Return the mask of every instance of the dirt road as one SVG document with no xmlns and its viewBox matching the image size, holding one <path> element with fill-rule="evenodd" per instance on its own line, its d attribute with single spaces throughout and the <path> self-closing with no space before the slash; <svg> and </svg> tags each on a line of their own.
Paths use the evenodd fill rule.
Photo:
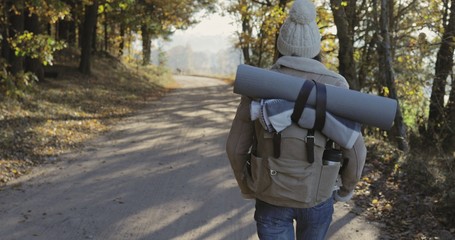
<svg viewBox="0 0 455 240">
<path fill-rule="evenodd" d="M 240 196 L 224 150 L 225 139 L 239 99 L 230 87 L 219 81 L 213 79 L 178 76 L 177 80 L 183 86 L 157 102 L 150 103 L 149 107 L 138 114 L 124 120 L 109 133 L 92 141 L 81 151 L 69 154 L 60 161 L 47 164 L 35 170 L 32 174 L 10 183 L 9 187 L 0 192 L 0 239 L 7 240 L 79 240 L 83 239 L 116 240 L 134 239 L 144 240 L 195 239 L 234 240 L 257 239 L 253 220 L 254 206 L 252 201 L 243 200 Z M 338 203 L 328 239 L 379 239 L 380 231 L 372 224 L 367 223 L 364 219 L 349 212 L 350 207 Z"/>
</svg>

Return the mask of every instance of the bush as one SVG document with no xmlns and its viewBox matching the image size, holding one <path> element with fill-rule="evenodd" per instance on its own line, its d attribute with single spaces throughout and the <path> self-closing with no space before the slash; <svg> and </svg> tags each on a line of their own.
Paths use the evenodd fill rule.
<svg viewBox="0 0 455 240">
<path fill-rule="evenodd" d="M 19 96 L 23 96 L 25 92 L 27 92 L 32 87 L 33 83 L 38 81 L 38 78 L 33 73 L 27 72 L 21 72 L 15 75 L 12 74 L 7 70 L 8 66 L 4 58 L 0 58 L 0 96 L 4 95 L 5 96 L 14 98 Z"/>
</svg>

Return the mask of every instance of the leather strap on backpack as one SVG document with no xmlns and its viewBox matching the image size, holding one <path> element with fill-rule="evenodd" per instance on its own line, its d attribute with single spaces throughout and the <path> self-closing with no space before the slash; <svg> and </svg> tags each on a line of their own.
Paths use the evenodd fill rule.
<svg viewBox="0 0 455 240">
<path fill-rule="evenodd" d="M 272 141 L 273 141 L 274 156 L 275 158 L 279 158 L 281 153 L 281 134 L 276 132 L 273 135 Z"/>
<path fill-rule="evenodd" d="M 313 87 L 316 86 L 316 102 L 315 106 L 316 112 L 315 123 L 312 129 L 309 129 L 307 135 L 307 159 L 309 163 L 314 163 L 314 131 L 316 130 L 321 131 L 325 125 L 326 109 L 326 88 L 324 84 L 313 81 L 315 80 L 309 81 L 307 79 L 304 83 L 300 91 L 295 103 L 293 113 L 291 116 L 292 121 L 297 124 L 300 119 L 309 96 Z"/>
<path fill-rule="evenodd" d="M 313 128 L 309 130 L 310 136 L 311 136 L 309 139 L 307 135 L 307 143 L 308 161 L 311 163 L 315 162 L 314 161 L 314 132 L 315 130 L 322 131 L 323 128 L 325 124 L 326 112 L 326 86 L 313 80 L 315 84 L 316 88 L 316 98 L 315 111 L 316 109 L 315 122 Z"/>
<path fill-rule="evenodd" d="M 315 106 L 316 114 L 315 123 L 313 128 L 320 131 L 324 128 L 326 115 L 326 99 L 327 101 L 326 92 L 326 86 L 313 80 L 316 86 L 316 108 Z"/>
</svg>

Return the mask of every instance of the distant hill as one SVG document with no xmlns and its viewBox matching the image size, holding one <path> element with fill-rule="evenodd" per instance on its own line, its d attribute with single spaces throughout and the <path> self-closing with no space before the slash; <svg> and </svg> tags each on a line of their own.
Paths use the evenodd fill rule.
<svg viewBox="0 0 455 240">
<path fill-rule="evenodd" d="M 193 33 L 189 34 L 176 33 L 172 38 L 173 41 L 164 43 L 163 45 L 165 49 L 169 49 L 178 46 L 187 46 L 187 45 L 191 46 L 194 51 L 200 51 L 216 53 L 220 50 L 234 46 L 233 45 L 233 40 L 230 39 L 230 37 L 221 35 L 198 35 Z"/>
<path fill-rule="evenodd" d="M 174 71 L 178 71 L 178 69 L 185 74 L 208 74 L 227 75 L 231 75 L 235 73 L 237 67 L 241 61 L 241 55 L 238 49 L 231 48 L 220 50 L 217 52 L 210 52 L 194 51 L 191 46 L 177 46 L 165 52 L 168 58 L 168 67 Z"/>
<path fill-rule="evenodd" d="M 175 35 L 172 42 L 164 43 L 163 48 L 166 53 L 168 65 L 174 72 L 178 69 L 187 74 L 200 74 L 233 75 L 235 72 L 237 67 L 241 62 L 242 56 L 240 50 L 233 48 L 233 44 L 227 36 L 209 35 L 200 36 L 194 35 L 189 36 Z"/>
</svg>

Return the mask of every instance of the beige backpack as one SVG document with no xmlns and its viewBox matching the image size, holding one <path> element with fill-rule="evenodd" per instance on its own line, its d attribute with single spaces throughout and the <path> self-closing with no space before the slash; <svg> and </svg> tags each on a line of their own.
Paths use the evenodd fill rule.
<svg viewBox="0 0 455 240">
<path fill-rule="evenodd" d="M 255 143 L 251 152 L 251 158 L 245 166 L 245 173 L 248 186 L 254 193 L 255 197 L 274 205 L 290 207 L 312 207 L 330 198 L 334 189 L 341 165 L 341 151 L 331 148 L 327 138 L 318 130 L 324 126 L 318 123 L 326 121 L 318 115 L 314 129 L 304 129 L 294 123 L 279 133 L 270 133 L 265 130 L 258 120 L 255 121 Z M 325 113 L 325 85 L 310 81 L 305 81 L 294 108 L 293 121 L 298 121 L 302 112 L 311 89 L 316 85 L 317 93 L 317 101 L 316 112 Z"/>
</svg>

